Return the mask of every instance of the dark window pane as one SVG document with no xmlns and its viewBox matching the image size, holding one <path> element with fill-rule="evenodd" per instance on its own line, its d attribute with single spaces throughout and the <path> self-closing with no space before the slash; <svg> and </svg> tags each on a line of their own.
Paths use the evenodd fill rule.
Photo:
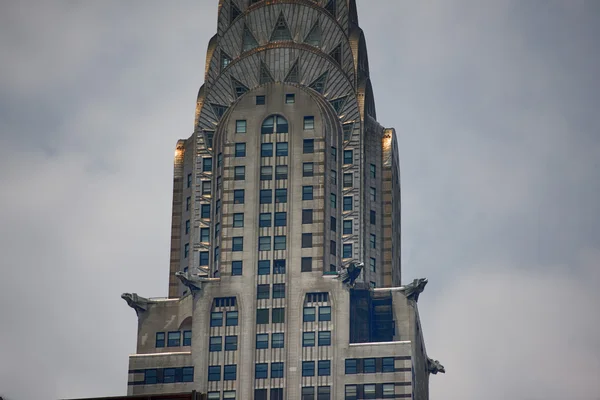
<svg viewBox="0 0 600 400">
<path fill-rule="evenodd" d="M 268 324 L 269 322 L 269 309 L 257 309 L 256 314 L 257 324 Z"/>
<path fill-rule="evenodd" d="M 301 262 L 301 272 L 311 272 L 312 270 L 312 257 L 302 257 Z"/>
<path fill-rule="evenodd" d="M 285 309 L 283 308 L 273 308 L 272 311 L 272 322 L 275 323 L 284 323 L 285 321 Z"/>
</svg>

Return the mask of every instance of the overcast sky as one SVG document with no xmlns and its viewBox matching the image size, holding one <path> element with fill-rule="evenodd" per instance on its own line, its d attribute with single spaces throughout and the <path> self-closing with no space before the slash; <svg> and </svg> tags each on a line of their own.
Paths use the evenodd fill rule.
<svg viewBox="0 0 600 400">
<path fill-rule="evenodd" d="M 399 132 L 403 205 L 403 281 L 425 276 L 431 281 L 418 301 L 428 354 L 446 366 L 447 374 L 431 376 L 432 400 L 600 400 L 600 1 L 358 0 L 360 23 L 366 34 L 379 121 Z M 121 292 L 136 292 L 148 298 L 167 294 L 173 156 L 176 140 L 192 134 L 196 93 L 202 83 L 207 42 L 216 30 L 217 0 L 161 1 L 0 1 L 0 395 L 9 400 L 125 395 L 129 354 L 135 351 L 137 317 L 120 297 Z"/>
</svg>

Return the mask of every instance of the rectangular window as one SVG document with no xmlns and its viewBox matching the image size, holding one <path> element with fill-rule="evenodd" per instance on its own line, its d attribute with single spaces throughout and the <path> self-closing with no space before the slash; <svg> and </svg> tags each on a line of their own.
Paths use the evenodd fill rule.
<svg viewBox="0 0 600 400">
<path fill-rule="evenodd" d="M 211 208 L 210 204 L 202 204 L 201 207 L 201 218 L 206 219 L 204 218 L 209 218 L 211 217 L 210 208 Z"/>
<path fill-rule="evenodd" d="M 284 259 L 275 259 L 273 263 L 273 274 L 285 274 L 286 270 L 286 260 Z"/>
<path fill-rule="evenodd" d="M 302 224 L 312 224 L 313 222 L 313 210 L 311 209 L 303 209 L 302 212 Z"/>
<path fill-rule="evenodd" d="M 331 184 L 333 185 L 337 185 L 337 171 L 335 170 L 331 170 L 330 172 L 330 176 Z"/>
<path fill-rule="evenodd" d="M 352 258 L 352 252 L 353 254 L 352 248 L 352 244 L 350 243 L 348 244 L 343 244 L 343 252 L 342 257 L 345 258 Z"/>
<path fill-rule="evenodd" d="M 395 362 L 394 357 L 383 357 L 382 362 L 382 372 L 395 372 Z"/>
<path fill-rule="evenodd" d="M 218 352 L 222 351 L 222 337 L 220 336 L 211 336 L 209 340 L 209 351 L 212 352 Z"/>
<path fill-rule="evenodd" d="M 301 272 L 311 272 L 312 270 L 312 257 L 302 257 L 301 262 Z"/>
<path fill-rule="evenodd" d="M 162 383 L 174 383 L 175 381 L 175 373 L 176 369 L 174 368 L 166 368 L 164 369 L 163 370 L 163 379 Z"/>
<path fill-rule="evenodd" d="M 260 191 L 260 204 L 271 204 L 272 202 L 272 190 L 270 189 L 263 189 L 261 190 Z"/>
<path fill-rule="evenodd" d="M 331 240 L 330 243 L 330 254 L 336 256 L 337 254 L 337 245 L 336 241 Z"/>
<path fill-rule="evenodd" d="M 220 381 L 221 379 L 221 367 L 219 366 L 209 366 L 208 369 L 208 381 Z"/>
<path fill-rule="evenodd" d="M 336 162 L 337 160 L 337 148 L 332 146 L 331 149 L 331 156 L 333 161 Z"/>
<path fill-rule="evenodd" d="M 351 220 L 344 220 L 343 223 L 343 233 L 344 235 L 348 235 L 353 233 L 353 221 Z"/>
<path fill-rule="evenodd" d="M 329 386 L 320 386 L 319 385 L 318 390 L 317 400 L 330 400 L 331 398 L 331 387 Z"/>
<path fill-rule="evenodd" d="M 278 142 L 276 145 L 276 156 L 288 156 L 288 142 Z"/>
<path fill-rule="evenodd" d="M 260 237 L 259 238 L 259 246 L 258 250 L 261 251 L 267 251 L 271 250 L 271 237 L 269 236 L 262 236 Z"/>
<path fill-rule="evenodd" d="M 186 211 L 189 211 L 190 210 L 191 202 L 191 197 L 188 196 L 186 199 Z"/>
<path fill-rule="evenodd" d="M 256 316 L 257 324 L 268 324 L 269 322 L 269 309 L 257 309 Z"/>
<path fill-rule="evenodd" d="M 257 287 L 257 299 L 269 299 L 270 293 L 270 289 L 269 284 L 259 284 Z"/>
<path fill-rule="evenodd" d="M 372 187 L 370 187 L 370 192 L 369 190 L 370 196 L 370 201 L 372 202 L 376 202 L 377 195 L 376 194 L 376 188 Z"/>
<path fill-rule="evenodd" d="M 285 284 L 273 284 L 273 298 L 285 298 Z"/>
<path fill-rule="evenodd" d="M 191 187 L 192 179 L 192 175 L 190 172 L 187 176 L 187 188 L 190 188 Z"/>
<path fill-rule="evenodd" d="M 181 336 L 181 332 L 177 331 L 171 331 L 173 332 L 168 332 L 167 348 L 168 347 L 176 347 L 180 346 Z"/>
<path fill-rule="evenodd" d="M 331 331 L 319 331 L 318 336 L 318 345 L 321 346 L 330 346 L 331 344 Z"/>
<path fill-rule="evenodd" d="M 235 260 L 237 261 L 232 261 L 232 276 L 240 276 L 242 275 L 243 267 L 243 261 L 239 260 Z"/>
<path fill-rule="evenodd" d="M 243 237 L 233 237 L 232 240 L 232 251 L 236 252 L 237 251 L 243 251 Z"/>
<path fill-rule="evenodd" d="M 255 389 L 254 392 L 254 399 L 252 400 L 267 400 L 267 389 Z"/>
<path fill-rule="evenodd" d="M 212 172 L 212 158 L 210 157 L 206 157 L 202 159 L 203 163 L 203 172 Z"/>
<path fill-rule="evenodd" d="M 190 330 L 184 330 L 183 333 L 183 346 L 191 346 L 192 336 L 192 331 Z"/>
<path fill-rule="evenodd" d="M 273 167 L 271 166 L 262 166 L 260 169 L 260 179 L 261 181 L 272 180 L 273 178 Z"/>
<path fill-rule="evenodd" d="M 244 214 L 242 213 L 234 213 L 233 216 L 233 227 L 236 228 L 244 227 Z"/>
<path fill-rule="evenodd" d="M 302 200 L 313 200 L 313 186 L 303 186 L 302 196 Z"/>
<path fill-rule="evenodd" d="M 237 365 L 225 365 L 223 370 L 224 372 L 224 380 L 227 381 L 232 380 L 236 380 L 237 376 Z"/>
<path fill-rule="evenodd" d="M 370 258 L 370 262 L 369 267 L 370 265 L 370 271 L 372 272 L 376 272 L 376 259 L 374 258 Z"/>
<path fill-rule="evenodd" d="M 283 308 L 273 308 L 272 311 L 272 322 L 275 323 L 284 323 L 285 321 L 285 309 Z"/>
<path fill-rule="evenodd" d="M 274 239 L 274 250 L 286 250 L 286 236 L 275 236 Z"/>
<path fill-rule="evenodd" d="M 237 343 L 238 343 L 237 339 L 237 335 L 233 335 L 229 336 L 225 336 L 225 351 L 236 351 L 238 347 Z"/>
<path fill-rule="evenodd" d="M 165 333 L 163 332 L 157 332 L 156 335 L 155 346 L 156 348 L 160 348 L 165 347 Z"/>
<path fill-rule="evenodd" d="M 330 376 L 331 374 L 331 369 L 330 364 L 331 364 L 330 360 L 319 360 L 318 363 L 318 376 Z"/>
<path fill-rule="evenodd" d="M 311 162 L 306 162 L 308 163 L 303 163 L 303 176 L 306 177 L 310 177 L 314 176 L 314 164 Z"/>
<path fill-rule="evenodd" d="M 345 188 L 349 188 L 353 186 L 353 174 L 351 173 L 345 173 L 343 176 L 343 187 Z"/>
<path fill-rule="evenodd" d="M 245 167 L 243 166 L 236 166 L 234 169 L 234 180 L 245 180 Z"/>
<path fill-rule="evenodd" d="M 222 183 L 222 179 L 221 176 L 218 176 L 216 181 L 217 187 L 218 188 L 220 188 Z"/>
<path fill-rule="evenodd" d="M 345 362 L 345 374 L 357 374 L 358 372 L 358 359 L 346 359 Z"/>
<path fill-rule="evenodd" d="M 236 392 L 234 391 L 224 391 L 223 394 L 223 400 L 235 400 L 236 398 Z"/>
<path fill-rule="evenodd" d="M 147 384 L 154 384 L 158 383 L 158 376 L 157 372 L 159 372 L 155 369 L 148 369 L 146 370 L 145 371 L 145 376 L 144 383 Z"/>
<path fill-rule="evenodd" d="M 275 362 L 271 364 L 271 378 L 283 378 L 284 374 L 284 363 L 282 362 Z"/>
<path fill-rule="evenodd" d="M 344 150 L 343 157 L 343 163 L 347 165 L 348 164 L 353 164 L 353 150 Z"/>
<path fill-rule="evenodd" d="M 208 266 L 209 264 L 209 252 L 205 251 L 199 253 L 199 266 Z"/>
<path fill-rule="evenodd" d="M 295 94 L 291 93 L 292 94 L 286 94 L 285 101 L 286 104 L 291 104 L 295 103 Z"/>
<path fill-rule="evenodd" d="M 314 153 L 314 139 L 304 139 L 303 144 L 303 153 L 307 154 L 312 153 Z"/>
<path fill-rule="evenodd" d="M 235 157 L 245 157 L 246 155 L 246 143 L 236 143 L 235 146 Z"/>
<path fill-rule="evenodd" d="M 211 319 L 210 326 L 213 327 L 218 327 L 223 326 L 223 312 L 212 312 L 211 315 Z"/>
<path fill-rule="evenodd" d="M 351 196 L 346 196 L 344 197 L 343 198 L 343 211 L 351 211 L 353 208 L 353 197 Z"/>
<path fill-rule="evenodd" d="M 329 306 L 323 306 L 319 307 L 319 321 L 331 321 L 331 307 Z"/>
<path fill-rule="evenodd" d="M 270 400 L 282 400 L 284 399 L 283 394 L 283 388 L 271 388 L 270 391 Z"/>
<path fill-rule="evenodd" d="M 217 167 L 221 167 L 223 162 L 223 157 L 222 153 L 219 153 L 217 157 Z"/>
<path fill-rule="evenodd" d="M 395 398 L 395 384 L 393 383 L 384 383 L 382 386 L 382 390 L 383 398 Z"/>
<path fill-rule="evenodd" d="M 220 231 L 220 223 L 216 223 L 215 226 L 215 238 L 218 238 Z"/>
<path fill-rule="evenodd" d="M 370 164 L 370 177 L 372 178 L 376 178 L 376 165 L 374 164 Z"/>
<path fill-rule="evenodd" d="M 256 97 L 256 105 L 265 105 L 265 101 L 266 99 L 264 95 L 259 95 L 257 96 Z"/>
<path fill-rule="evenodd" d="M 202 181 L 201 189 L 202 193 L 202 194 L 207 196 L 211 194 L 212 186 L 210 181 Z"/>
<path fill-rule="evenodd" d="M 376 248 L 376 235 L 374 234 L 370 234 L 370 247 L 374 249 Z"/>
<path fill-rule="evenodd" d="M 245 193 L 243 189 L 236 189 L 238 190 L 234 190 L 234 204 L 244 204 L 245 200 Z"/>
<path fill-rule="evenodd" d="M 275 203 L 287 203 L 287 188 L 282 188 L 284 189 L 275 189 Z"/>
<path fill-rule="evenodd" d="M 376 211 L 372 210 L 370 210 L 370 223 L 372 224 L 376 224 Z"/>
<path fill-rule="evenodd" d="M 304 233 L 303 232 L 301 241 L 302 247 L 303 248 L 310 248 L 313 246 L 312 243 L 312 233 Z"/>
<path fill-rule="evenodd" d="M 268 345 L 269 335 L 267 334 L 257 334 L 256 337 L 256 349 L 266 349 L 270 346 Z"/>
<path fill-rule="evenodd" d="M 315 388 L 313 387 L 302 387 L 301 394 L 301 400 L 315 400 L 315 396 L 314 398 L 315 392 Z"/>
<path fill-rule="evenodd" d="M 237 326 L 238 324 L 238 311 L 227 311 L 226 316 L 226 326 Z"/>
<path fill-rule="evenodd" d="M 376 371 L 376 362 L 375 358 L 366 358 L 364 359 L 363 360 L 363 373 L 375 373 Z"/>
<path fill-rule="evenodd" d="M 220 249 L 217 245 L 217 247 L 215 247 L 214 252 L 214 262 L 216 263 L 218 260 L 220 256 Z"/>
<path fill-rule="evenodd" d="M 261 213 L 259 216 L 259 227 L 271 227 L 272 225 L 272 214 L 270 213 Z"/>
<path fill-rule="evenodd" d="M 314 347 L 315 345 L 315 332 L 303 332 L 303 337 L 302 335 L 303 341 L 302 343 L 303 347 Z"/>
<path fill-rule="evenodd" d="M 272 157 L 273 155 L 273 144 L 271 143 L 262 143 L 261 146 L 261 157 Z"/>
<path fill-rule="evenodd" d="M 332 209 L 336 209 L 337 205 L 337 198 L 336 194 L 332 193 L 330 195 L 330 205 Z"/>
<path fill-rule="evenodd" d="M 275 171 L 275 179 L 277 180 L 288 179 L 288 166 L 286 165 L 277 165 Z"/>
<path fill-rule="evenodd" d="M 346 385 L 345 388 L 345 395 L 344 400 L 357 400 L 358 398 L 358 394 L 357 385 Z"/>
<path fill-rule="evenodd" d="M 335 217 L 331 216 L 330 219 L 330 229 L 332 232 L 336 232 L 337 230 L 337 221 Z"/>
<path fill-rule="evenodd" d="M 247 129 L 247 124 L 246 120 L 236 120 L 236 128 L 235 132 L 238 133 L 246 133 Z"/>
<path fill-rule="evenodd" d="M 268 377 L 268 364 L 266 363 L 258 363 L 256 364 L 255 365 L 255 379 L 267 379 Z M 266 395 L 265 398 L 266 400 Z"/>
<path fill-rule="evenodd" d="M 313 130 L 314 128 L 314 116 L 305 116 L 304 119 L 304 130 Z"/>
<path fill-rule="evenodd" d="M 367 399 L 376 399 L 376 385 L 374 384 L 366 384 L 364 385 L 363 386 L 364 398 Z"/>
<path fill-rule="evenodd" d="M 185 234 L 188 235 L 190 230 L 190 220 L 186 220 L 185 225 Z"/>
<path fill-rule="evenodd" d="M 315 321 L 316 310 L 315 307 L 304 307 L 303 312 L 303 322 L 311 322 Z"/>
<path fill-rule="evenodd" d="M 270 260 L 259 260 L 258 263 L 258 275 L 269 275 L 271 271 L 270 270 Z"/>
<path fill-rule="evenodd" d="M 303 361 L 302 364 L 302 376 L 315 376 L 315 362 L 313 361 Z"/>
<path fill-rule="evenodd" d="M 218 215 L 220 211 L 221 207 L 221 200 L 217 200 L 215 203 L 215 215 Z M 234 193 L 235 195 L 235 190 Z"/>
</svg>

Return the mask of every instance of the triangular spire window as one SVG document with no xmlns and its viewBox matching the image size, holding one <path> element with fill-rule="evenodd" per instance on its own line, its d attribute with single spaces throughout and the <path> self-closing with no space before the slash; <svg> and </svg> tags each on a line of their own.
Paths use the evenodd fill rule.
<svg viewBox="0 0 600 400">
<path fill-rule="evenodd" d="M 241 12 L 239 8 L 235 5 L 233 1 L 231 1 L 230 4 L 230 24 L 239 16 L 241 15 Z"/>
<path fill-rule="evenodd" d="M 221 70 L 222 70 L 228 66 L 231 62 L 232 60 L 230 56 L 225 53 L 226 52 L 221 51 L 220 56 L 220 62 Z"/>
<path fill-rule="evenodd" d="M 287 75 L 284 80 L 286 82 L 299 83 L 299 63 L 297 59 L 291 67 Z"/>
<path fill-rule="evenodd" d="M 330 0 L 325 6 L 325 10 L 331 14 L 335 19 L 336 15 L 336 0 Z"/>
<path fill-rule="evenodd" d="M 325 71 L 324 73 L 309 85 L 309 87 L 322 94 L 324 93 L 325 87 L 328 75 L 328 71 Z"/>
<path fill-rule="evenodd" d="M 319 47 L 321 43 L 321 32 L 320 25 L 318 21 L 316 21 L 310 31 L 306 37 L 304 41 L 307 44 L 317 47 Z"/>
<path fill-rule="evenodd" d="M 232 77 L 231 78 L 231 82 L 234 93 L 238 98 L 248 91 L 249 91 L 249 88 L 236 79 Z"/>
<path fill-rule="evenodd" d="M 329 53 L 329 56 L 333 58 L 338 65 L 341 65 L 341 44 L 340 44 Z"/>
<path fill-rule="evenodd" d="M 262 84 L 267 83 L 274 82 L 274 80 L 268 69 L 268 67 L 263 63 L 265 62 L 261 62 L 260 70 L 259 83 Z"/>
<path fill-rule="evenodd" d="M 227 106 L 211 103 L 211 107 L 213 111 L 218 120 L 219 119 L 224 115 L 228 108 Z"/>
<path fill-rule="evenodd" d="M 330 102 L 338 115 L 342 110 L 346 102 L 347 98 L 347 96 L 345 96 L 330 101 Z"/>
<path fill-rule="evenodd" d="M 270 41 L 292 41 L 292 36 L 284 16 L 282 11 L 278 19 L 274 29 L 271 35 Z"/>
<path fill-rule="evenodd" d="M 352 122 L 343 125 L 343 139 L 344 141 L 348 141 L 351 139 L 354 123 Z"/>
<path fill-rule="evenodd" d="M 258 43 L 257 41 L 247 26 L 248 25 L 244 25 L 242 50 L 243 52 L 251 50 L 254 48 L 258 47 Z"/>
</svg>

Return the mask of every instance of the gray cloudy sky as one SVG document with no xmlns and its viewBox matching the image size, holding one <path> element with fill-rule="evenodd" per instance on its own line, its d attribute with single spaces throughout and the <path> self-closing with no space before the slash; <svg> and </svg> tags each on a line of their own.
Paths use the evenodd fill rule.
<svg viewBox="0 0 600 400">
<path fill-rule="evenodd" d="M 431 280 L 419 303 L 429 355 L 445 364 L 448 373 L 431 377 L 431 399 L 600 400 L 600 118 L 600 2 L 575 0 L 451 1 L 359 0 L 359 21 L 366 32 L 379 121 L 399 132 L 403 191 L 403 281 L 424 276 Z M 196 92 L 202 83 L 207 42 L 216 30 L 217 0 L 160 1 L 5 1 L 0 2 L 0 371 L 0 396 L 13 400 L 125 394 L 128 356 L 135 348 L 136 316 L 120 297 L 121 292 L 137 292 L 145 296 L 166 296 L 168 267 L 173 153 L 176 141 L 192 134 Z"/>
</svg>

